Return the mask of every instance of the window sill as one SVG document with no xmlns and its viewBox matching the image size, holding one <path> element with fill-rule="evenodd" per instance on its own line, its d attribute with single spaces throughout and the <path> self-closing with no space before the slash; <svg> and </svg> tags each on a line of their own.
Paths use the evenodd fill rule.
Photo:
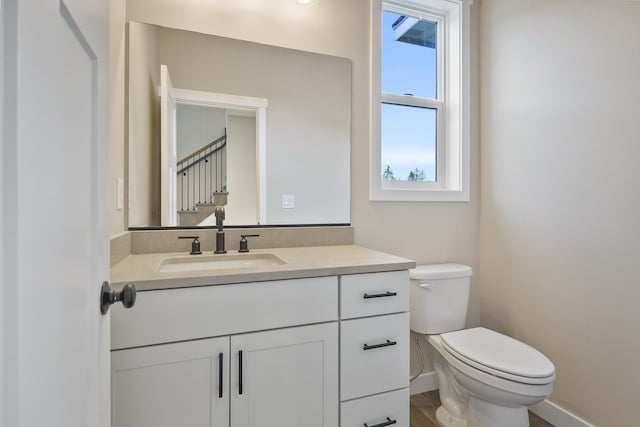
<svg viewBox="0 0 640 427">
<path fill-rule="evenodd" d="M 372 188 L 370 191 L 369 200 L 373 201 L 412 202 L 470 202 L 470 195 L 468 190 L 435 189 L 415 190 L 403 190 L 395 189 L 389 190 Z"/>
</svg>

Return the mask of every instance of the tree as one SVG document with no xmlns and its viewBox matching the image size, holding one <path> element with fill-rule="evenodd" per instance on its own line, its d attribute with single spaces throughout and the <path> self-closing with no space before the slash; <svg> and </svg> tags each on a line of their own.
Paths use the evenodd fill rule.
<svg viewBox="0 0 640 427">
<path fill-rule="evenodd" d="M 383 180 L 388 181 L 395 181 L 396 179 L 392 170 L 391 170 L 389 165 L 387 165 L 386 168 L 383 173 Z"/>
<path fill-rule="evenodd" d="M 416 168 L 414 170 L 409 173 L 407 180 L 410 181 L 425 181 L 426 177 L 424 170 Z"/>
</svg>

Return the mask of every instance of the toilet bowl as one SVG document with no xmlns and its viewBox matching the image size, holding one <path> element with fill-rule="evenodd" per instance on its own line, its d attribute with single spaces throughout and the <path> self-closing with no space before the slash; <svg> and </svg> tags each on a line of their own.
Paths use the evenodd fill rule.
<svg viewBox="0 0 640 427">
<path fill-rule="evenodd" d="M 549 359 L 530 346 L 514 339 L 485 328 L 464 329 L 471 273 L 470 267 L 456 264 L 419 266 L 410 272 L 411 284 L 411 329 L 415 332 L 428 335 L 428 341 L 435 350 L 434 367 L 439 380 L 441 405 L 436 413 L 439 426 L 446 427 L 529 427 L 527 407 L 543 400 L 552 392 L 555 375 L 555 368 Z"/>
</svg>

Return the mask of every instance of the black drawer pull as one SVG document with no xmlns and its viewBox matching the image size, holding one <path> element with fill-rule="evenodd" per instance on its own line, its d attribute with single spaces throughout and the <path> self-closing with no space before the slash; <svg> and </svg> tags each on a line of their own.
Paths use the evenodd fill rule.
<svg viewBox="0 0 640 427">
<path fill-rule="evenodd" d="M 388 292 L 377 294 L 369 294 L 365 293 L 363 297 L 365 299 L 379 298 L 384 297 L 388 297 L 397 296 L 397 293 L 395 292 L 386 291 Z"/>
<path fill-rule="evenodd" d="M 372 345 L 364 344 L 363 346 L 363 350 L 369 350 L 379 348 L 392 346 L 397 345 L 397 341 L 386 340 L 386 342 L 384 343 L 376 344 Z"/>
<path fill-rule="evenodd" d="M 243 351 L 239 351 L 238 353 L 239 363 L 239 395 L 243 395 Z"/>
<path fill-rule="evenodd" d="M 364 423 L 364 427 L 383 427 L 395 424 L 398 422 L 394 419 L 390 419 L 392 418 L 386 417 L 387 421 L 374 425 L 370 426 L 366 423 Z"/>
<path fill-rule="evenodd" d="M 223 398 L 223 353 L 219 353 L 218 361 L 219 363 L 218 370 L 219 368 L 219 398 Z"/>
</svg>

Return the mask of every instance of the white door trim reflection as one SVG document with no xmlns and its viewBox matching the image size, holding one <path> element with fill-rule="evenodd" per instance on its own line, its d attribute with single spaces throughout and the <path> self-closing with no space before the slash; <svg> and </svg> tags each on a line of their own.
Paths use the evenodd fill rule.
<svg viewBox="0 0 640 427">
<path fill-rule="evenodd" d="M 176 182 L 177 159 L 176 154 L 176 146 L 177 142 L 176 133 L 176 113 L 177 105 L 169 72 L 166 65 L 161 65 L 161 88 L 160 88 L 161 108 L 161 195 L 160 199 L 161 207 L 160 217 L 162 226 L 177 226 L 177 206 L 176 199 L 177 195 Z"/>
<path fill-rule="evenodd" d="M 222 108 L 228 108 L 252 110 L 256 112 L 256 147 L 257 169 L 256 173 L 257 181 L 257 212 L 258 224 L 267 224 L 267 214 L 266 210 L 267 202 L 266 175 L 266 110 L 268 106 L 268 99 L 202 91 L 174 88 L 173 93 L 175 101 L 180 104 L 184 104 Z"/>
</svg>

